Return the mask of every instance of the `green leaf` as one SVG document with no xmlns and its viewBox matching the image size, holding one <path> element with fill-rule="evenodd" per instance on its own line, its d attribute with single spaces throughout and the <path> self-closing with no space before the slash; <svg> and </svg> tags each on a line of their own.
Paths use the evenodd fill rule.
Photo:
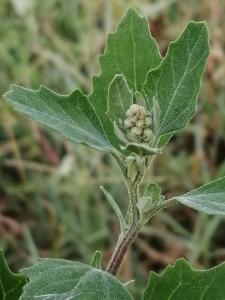
<svg viewBox="0 0 225 300">
<path fill-rule="evenodd" d="M 112 121 L 112 122 L 116 121 L 118 125 L 118 120 L 124 120 L 127 110 L 129 109 L 133 102 L 133 97 L 132 92 L 129 88 L 125 79 L 123 75 L 116 75 L 110 84 L 108 94 L 108 99 L 107 114 Z"/>
<path fill-rule="evenodd" d="M 21 300 L 39 299 L 40 300 L 63 300 L 67 299 L 86 300 L 129 300 L 133 299 L 126 288 L 122 284 L 120 281 L 108 273 L 81 263 L 58 259 L 40 259 L 34 266 L 22 270 L 22 273 L 26 275 L 29 279 L 29 281 L 24 288 L 24 293 L 20 299 Z"/>
<path fill-rule="evenodd" d="M 25 276 L 24 275 L 16 274 L 12 273 L 9 268 L 6 261 L 5 260 L 4 255 L 2 250 L 0 250 L 0 299 L 3 300 L 18 300 L 22 293 L 22 289 L 25 284 L 26 284 L 27 280 Z"/>
<path fill-rule="evenodd" d="M 141 92 L 143 84 L 146 78 L 147 72 L 151 69 L 155 68 L 159 65 L 161 58 L 155 39 L 153 39 L 149 31 L 148 20 L 142 17 L 133 9 L 129 9 L 118 25 L 116 31 L 109 35 L 105 52 L 100 58 L 101 73 L 97 76 L 93 78 L 93 91 L 89 98 L 97 113 L 102 122 L 105 131 L 111 142 L 116 148 L 120 150 L 119 146 L 120 142 L 113 133 L 113 127 L 106 114 L 107 108 L 108 86 L 116 74 L 122 74 L 126 80 L 130 89 Z"/>
<path fill-rule="evenodd" d="M 127 176 L 130 180 L 132 183 L 136 181 L 135 180 L 137 176 L 138 172 L 138 168 L 137 161 L 136 157 L 132 156 L 128 156 L 126 159 L 127 169 Z"/>
<path fill-rule="evenodd" d="M 142 196 L 144 197 L 139 198 L 136 205 L 137 205 L 137 206 L 140 216 L 141 221 L 145 221 L 146 220 L 148 215 L 152 208 L 152 203 L 151 198 L 147 196 Z"/>
<path fill-rule="evenodd" d="M 146 187 L 145 191 L 144 196 L 138 199 L 137 206 L 139 213 L 140 217 L 140 221 L 142 225 L 146 224 L 149 220 L 152 217 L 154 208 L 158 205 L 157 204 L 164 200 L 165 197 L 161 195 L 161 190 L 159 186 L 156 183 L 152 182 Z"/>
<path fill-rule="evenodd" d="M 63 96 L 55 93 L 45 87 L 41 86 L 39 90 L 30 90 L 19 86 L 13 85 L 11 90 L 4 95 L 7 101 L 10 102 L 15 109 L 27 115 L 36 121 L 42 124 L 52 128 L 58 131 L 66 137 L 75 142 L 82 143 L 91 146 L 100 150 L 104 150 L 109 151 L 111 147 L 100 122 L 94 110 L 87 97 L 77 90 L 67 96 Z"/>
<path fill-rule="evenodd" d="M 105 189 L 103 186 L 100 186 L 100 188 L 104 194 L 106 198 L 116 214 L 118 218 L 120 225 L 120 227 L 121 233 L 125 232 L 127 226 L 122 214 L 122 213 L 119 207 L 114 199 L 110 193 L 106 190 Z"/>
<path fill-rule="evenodd" d="M 148 146 L 144 144 L 133 143 L 129 143 L 125 145 L 127 146 L 121 146 L 122 151 L 127 151 L 129 152 L 138 154 L 142 156 L 148 156 L 157 154 L 162 153 L 160 148 L 154 148 L 148 147 Z"/>
<path fill-rule="evenodd" d="M 91 266 L 93 267 L 101 270 L 102 268 L 102 253 L 103 252 L 96 250 L 92 259 Z"/>
<path fill-rule="evenodd" d="M 145 196 L 147 196 L 151 198 L 152 202 L 152 206 L 154 207 L 160 200 L 161 190 L 160 188 L 156 183 L 152 182 L 146 187 L 145 194 Z"/>
<path fill-rule="evenodd" d="M 224 299 L 225 295 L 225 287 L 224 283 L 225 277 L 225 265 L 224 263 L 216 267 L 203 271 L 198 271 L 193 269 L 185 259 L 179 259 L 174 266 L 169 265 L 161 275 L 151 271 L 148 284 L 144 294 L 144 300 L 204 300 L 220 300 Z"/>
<path fill-rule="evenodd" d="M 166 134 L 159 137 L 159 138 L 156 142 L 156 147 L 160 149 L 160 148 L 162 149 L 165 145 L 166 147 L 166 145 L 169 141 L 173 135 L 173 133 L 168 133 L 170 134 Z"/>
<path fill-rule="evenodd" d="M 176 196 L 176 200 L 185 205 L 195 209 L 199 211 L 204 212 L 210 214 L 216 214 L 225 215 L 225 177 L 222 177 L 200 187 L 181 196 L 177 197 Z"/>
<path fill-rule="evenodd" d="M 143 87 L 143 91 L 150 110 L 153 106 L 154 96 L 158 102 L 160 111 L 158 126 L 156 133 L 157 139 L 157 143 L 161 136 L 181 129 L 185 127 L 192 117 L 196 109 L 196 100 L 199 92 L 201 79 L 209 52 L 208 31 L 205 22 L 195 22 L 191 21 L 187 26 L 184 31 L 178 39 L 170 44 L 167 54 L 158 68 L 149 72 L 145 83 Z M 168 141 L 169 136 L 166 136 L 164 143 Z M 161 146 L 164 144 L 161 140 Z"/>
</svg>

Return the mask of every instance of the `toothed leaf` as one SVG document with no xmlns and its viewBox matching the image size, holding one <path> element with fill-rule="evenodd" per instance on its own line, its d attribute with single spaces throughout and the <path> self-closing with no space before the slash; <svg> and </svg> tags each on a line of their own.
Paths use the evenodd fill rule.
<svg viewBox="0 0 225 300">
<path fill-rule="evenodd" d="M 53 299 L 62 300 L 68 299 L 85 300 L 131 300 L 133 299 L 126 288 L 122 283 L 113 276 L 108 273 L 84 264 L 60 259 L 40 259 L 34 266 L 22 270 L 22 273 L 26 275 L 29 279 L 29 281 L 24 288 L 24 293 L 20 299 L 21 300 L 39 299 L 40 300 L 55 300 Z"/>
<path fill-rule="evenodd" d="M 148 284 L 144 294 L 144 300 L 190 300 L 213 300 L 220 300 L 224 299 L 225 291 L 224 279 L 225 277 L 225 265 L 224 263 L 216 267 L 206 270 L 202 271 L 194 270 L 190 265 L 185 259 L 178 259 L 174 266 L 170 264 L 160 276 L 156 272 L 151 272 Z"/>
<path fill-rule="evenodd" d="M 134 92 L 142 90 L 142 86 L 145 80 L 148 71 L 158 66 L 161 60 L 157 44 L 150 34 L 147 18 L 142 17 L 133 9 L 129 9 L 118 25 L 116 31 L 109 35 L 106 48 L 103 56 L 100 57 L 101 74 L 93 78 L 93 91 L 90 96 L 90 100 L 94 107 L 112 144 L 119 150 L 120 142 L 113 132 L 113 126 L 106 114 L 107 110 L 107 106 L 108 88 L 110 83 L 116 74 L 122 74 L 127 82 L 128 86 Z"/>
<path fill-rule="evenodd" d="M 34 120 L 42 124 L 58 131 L 67 138 L 75 142 L 82 143 L 101 150 L 109 151 L 111 147 L 105 134 L 101 124 L 94 110 L 87 97 L 78 90 L 75 91 L 66 97 L 55 93 L 43 86 L 38 90 L 30 90 L 19 86 L 13 85 L 10 91 L 5 94 L 6 100 L 17 110 L 25 114 Z"/>
<path fill-rule="evenodd" d="M 196 108 L 196 102 L 200 87 L 201 79 L 209 52 L 208 31 L 204 22 L 195 22 L 191 21 L 187 26 L 184 31 L 178 39 L 170 44 L 168 52 L 166 56 L 158 68 L 149 72 L 145 83 L 143 87 L 144 94 L 150 108 L 152 108 L 154 96 L 158 103 L 160 112 L 156 134 L 157 138 L 156 143 L 162 147 L 168 140 L 170 136 L 167 134 L 184 128 L 190 120 L 195 112 Z M 163 140 L 159 141 L 162 135 L 166 135 Z"/>
<path fill-rule="evenodd" d="M 18 300 L 20 297 L 22 293 L 23 286 L 26 284 L 27 280 L 25 276 L 20 274 L 15 274 L 11 272 L 4 257 L 3 251 L 1 249 L 0 251 L 0 299 L 5 300 Z"/>
</svg>

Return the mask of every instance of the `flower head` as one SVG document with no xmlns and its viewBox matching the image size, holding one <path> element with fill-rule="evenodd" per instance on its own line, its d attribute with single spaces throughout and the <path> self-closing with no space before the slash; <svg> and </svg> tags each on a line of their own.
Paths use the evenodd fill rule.
<svg viewBox="0 0 225 300">
<path fill-rule="evenodd" d="M 146 111 L 146 110 L 143 106 L 136 104 L 132 104 L 128 110 L 127 109 L 126 116 L 127 118 L 125 119 L 123 124 L 126 131 L 127 138 L 132 142 L 143 143 L 149 143 L 153 140 L 154 135 L 152 131 L 152 118 L 150 112 Z"/>
</svg>

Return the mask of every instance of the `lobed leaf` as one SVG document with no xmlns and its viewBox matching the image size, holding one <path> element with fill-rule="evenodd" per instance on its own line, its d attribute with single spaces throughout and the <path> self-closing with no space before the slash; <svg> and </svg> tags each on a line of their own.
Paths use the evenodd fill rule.
<svg viewBox="0 0 225 300">
<path fill-rule="evenodd" d="M 200 187 L 181 196 L 177 197 L 176 196 L 176 200 L 183 204 L 199 211 L 204 212 L 210 214 L 216 214 L 225 215 L 225 177 L 222 177 Z"/>
<path fill-rule="evenodd" d="M 29 279 L 29 282 L 25 285 L 23 294 L 20 300 L 28 300 L 32 299 L 47 300 L 70 300 L 74 299 L 79 300 L 130 300 L 134 299 L 120 281 L 108 273 L 84 264 L 60 259 L 40 259 L 37 264 L 29 268 L 21 270 Z"/>
<path fill-rule="evenodd" d="M 5 260 L 4 255 L 2 250 L 0 250 L 0 299 L 5 300 L 18 300 L 22 293 L 22 289 L 25 284 L 26 284 L 27 280 L 25 276 L 24 275 L 16 274 L 12 273 L 9 268 L 6 261 Z"/>
<path fill-rule="evenodd" d="M 211 269 L 203 271 L 198 271 L 193 269 L 188 262 L 184 259 L 178 259 L 174 266 L 169 265 L 162 274 L 159 275 L 155 272 L 151 272 L 148 284 L 144 294 L 144 300 L 191 300 L 213 300 L 221 300 L 225 298 L 225 287 L 224 283 L 225 275 L 225 263 Z"/>
<path fill-rule="evenodd" d="M 167 54 L 158 68 L 149 72 L 145 83 L 143 87 L 143 91 L 150 110 L 153 106 L 154 96 L 158 102 L 160 111 L 157 132 L 156 130 L 157 142 L 162 146 L 167 142 L 170 137 L 170 133 L 181 129 L 185 127 L 192 117 L 196 109 L 196 100 L 199 92 L 201 79 L 209 52 L 208 31 L 205 23 L 191 21 L 187 26 L 184 31 L 178 39 L 170 44 Z M 160 136 L 166 135 L 163 140 L 160 141 Z"/>
<path fill-rule="evenodd" d="M 75 142 L 82 143 L 101 150 L 110 151 L 111 146 L 105 134 L 101 124 L 94 110 L 87 97 L 78 90 L 75 91 L 66 97 L 55 93 L 45 87 L 41 86 L 39 90 L 30 90 L 19 86 L 13 85 L 10 91 L 9 91 L 4 95 L 7 101 L 13 105 L 15 109 L 25 114 L 43 125 L 47 126 L 56 130 L 66 137 Z"/>
</svg>

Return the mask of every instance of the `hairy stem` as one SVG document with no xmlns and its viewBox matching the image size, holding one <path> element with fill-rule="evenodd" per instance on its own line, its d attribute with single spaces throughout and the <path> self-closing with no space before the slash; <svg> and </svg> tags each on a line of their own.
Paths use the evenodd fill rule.
<svg viewBox="0 0 225 300">
<path fill-rule="evenodd" d="M 106 269 L 106 271 L 112 274 L 112 275 L 116 275 L 117 272 L 128 249 L 134 241 L 140 231 L 142 227 L 142 225 L 140 225 L 138 221 L 136 223 L 132 223 L 130 227 L 124 235 L 119 237 L 115 248 L 108 265 Z M 152 210 L 149 215 L 149 219 L 158 212 L 163 209 L 173 206 L 177 204 L 176 198 L 172 198 L 165 201 L 154 208 Z"/>
<path fill-rule="evenodd" d="M 128 177 L 127 176 L 127 168 L 125 163 L 123 159 L 119 154 L 114 151 L 112 154 L 114 158 L 118 164 L 120 168 L 123 175 L 124 181 L 127 188 L 128 193 L 129 197 L 129 201 L 131 206 L 132 218 L 132 224 L 136 224 L 138 220 L 138 216 L 136 204 L 138 195 L 139 183 L 139 182 L 132 183 Z"/>
<path fill-rule="evenodd" d="M 113 254 L 107 267 L 106 271 L 113 275 L 116 275 L 117 272 L 126 253 L 128 249 L 133 242 L 137 235 L 139 231 L 138 225 L 132 225 L 129 229 L 125 234 L 124 236 L 120 237 L 114 250 Z"/>
<path fill-rule="evenodd" d="M 138 210 L 136 204 L 139 197 L 139 186 L 144 176 L 145 169 L 139 170 L 138 175 L 135 182 L 131 182 L 127 175 L 127 169 L 126 164 L 121 156 L 114 152 L 112 154 L 115 159 L 119 165 L 123 175 L 124 179 L 128 192 L 132 216 L 131 224 L 130 225 L 126 232 L 121 235 L 118 240 L 108 265 L 106 271 L 112 274 L 112 275 L 116 275 L 117 272 L 128 249 L 131 245 L 140 231 L 143 224 L 140 224 L 139 219 Z M 159 204 L 150 211 L 148 220 L 155 214 L 159 211 L 163 209 L 171 206 L 177 204 L 176 198 L 172 198 Z"/>
</svg>

